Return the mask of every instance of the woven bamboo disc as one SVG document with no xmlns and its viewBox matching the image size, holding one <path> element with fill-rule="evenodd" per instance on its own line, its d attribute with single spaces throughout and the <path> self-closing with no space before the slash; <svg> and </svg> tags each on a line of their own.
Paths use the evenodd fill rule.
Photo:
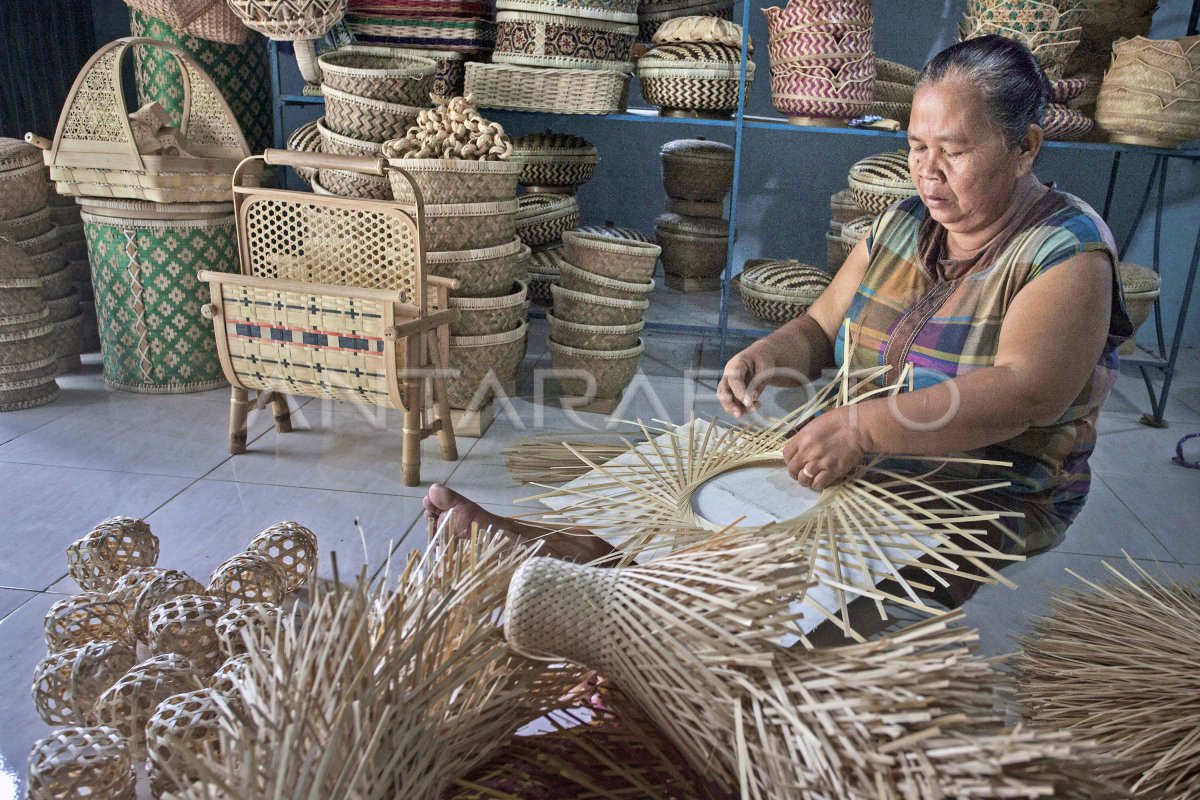
<svg viewBox="0 0 1200 800">
<path fill-rule="evenodd" d="M 460 319 L 450 325 L 451 336 L 484 336 L 512 331 L 520 326 L 527 316 L 525 306 L 527 295 L 527 288 L 524 282 L 518 281 L 509 285 L 509 293 L 494 297 L 463 297 L 451 296 L 449 304 L 460 311 Z"/>
<path fill-rule="evenodd" d="M 191 764 L 196 757 L 214 756 L 219 740 L 220 721 L 228 706 L 217 691 L 207 688 L 172 695 L 162 701 L 147 722 L 145 735 L 149 761 L 151 790 L 158 796 L 169 790 L 187 785 L 195 776 Z"/>
<path fill-rule="evenodd" d="M 228 559 L 216 568 L 209 580 L 208 593 L 226 598 L 231 605 L 259 602 L 279 603 L 286 594 L 287 579 L 283 570 L 273 559 L 260 553 L 242 552 Z"/>
<path fill-rule="evenodd" d="M 180 595 L 158 605 L 151 611 L 148 622 L 149 644 L 152 651 L 158 654 L 176 653 L 189 659 L 197 670 L 205 675 L 211 674 L 222 660 L 216 628 L 216 624 L 229 607 L 222 598 L 209 595 Z"/>
<path fill-rule="evenodd" d="M 563 258 L 572 266 L 601 277 L 638 284 L 650 280 L 662 251 L 659 245 L 631 240 L 619 240 L 602 234 L 579 231 L 571 231 L 563 234 Z"/>
<path fill-rule="evenodd" d="M 451 336 L 448 365 L 451 375 L 446 381 L 447 393 L 451 407 L 457 409 L 478 410 L 491 400 L 497 391 L 512 394 L 516 387 L 516 375 L 526 349 L 528 334 L 528 323 L 521 319 L 518 325 L 510 330 L 493 334 L 473 336 Z"/>
<path fill-rule="evenodd" d="M 105 593 L 86 592 L 56 602 L 47 613 L 44 619 L 45 640 L 50 651 L 81 646 L 91 641 L 104 639 L 122 641 L 132 645 L 133 637 L 123 603 Z"/>
<path fill-rule="evenodd" d="M 222 652 L 228 659 L 247 653 L 247 635 L 242 632 L 248 629 L 255 633 L 249 639 L 262 640 L 262 633 L 274 630 L 282 614 L 281 608 L 277 605 L 266 603 L 244 603 L 226 611 L 217 621 L 215 628 Z"/>
<path fill-rule="evenodd" d="M 49 725 L 80 724 L 91 721 L 93 709 L 98 698 L 137 663 L 134 648 L 127 643 L 109 640 L 98 640 L 50 653 L 39 664 L 35 670 L 33 688 L 34 705 L 42 719 Z"/>
<path fill-rule="evenodd" d="M 286 584 L 285 590 L 289 593 L 300 589 L 315 573 L 318 552 L 316 535 L 310 530 L 294 522 L 286 521 L 272 525 L 256 536 L 246 548 L 247 552 L 256 552 L 272 560 L 284 573 Z"/>
<path fill-rule="evenodd" d="M 642 320 L 649 303 L 646 299 L 627 300 L 601 296 L 567 289 L 557 284 L 551 284 L 551 290 L 553 307 L 557 317 L 568 322 L 592 325 L 627 325 L 634 324 Z"/>
<path fill-rule="evenodd" d="M 65 728 L 35 742 L 29 758 L 28 800 L 56 800 L 60 798 L 89 797 L 110 800 L 133 800 L 136 796 L 136 776 L 133 758 L 124 739 L 115 729 L 106 726 Z"/>
<path fill-rule="evenodd" d="M 128 517 L 117 516 L 103 520 L 89 533 L 69 546 L 67 550 L 67 562 L 69 574 L 84 590 L 105 591 L 112 589 L 116 580 L 134 567 L 155 566 L 159 552 L 159 541 L 145 521 Z"/>
<path fill-rule="evenodd" d="M 140 757 L 145 754 L 145 725 L 161 702 L 171 695 L 203 688 L 203 677 L 186 657 L 176 654 L 161 654 L 137 664 L 100 696 L 95 705 L 93 713 L 97 722 L 115 728 L 128 740 L 131 751 Z"/>
</svg>

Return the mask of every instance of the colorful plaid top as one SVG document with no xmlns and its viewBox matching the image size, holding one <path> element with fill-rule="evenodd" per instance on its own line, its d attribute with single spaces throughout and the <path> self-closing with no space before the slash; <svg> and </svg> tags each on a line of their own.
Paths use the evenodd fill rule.
<svg viewBox="0 0 1200 800">
<path fill-rule="evenodd" d="M 1098 215 L 1081 200 L 1052 188 L 1014 222 L 985 256 L 957 276 L 933 255 L 942 249 L 929 245 L 946 230 L 933 221 L 921 200 L 915 197 L 891 207 L 875 221 L 867 238 L 870 265 L 849 309 L 852 369 L 912 363 L 916 389 L 994 364 L 1005 313 L 1020 290 L 1040 275 L 1080 253 L 1102 251 L 1112 256 L 1114 288 L 1109 340 L 1086 386 L 1059 420 L 1049 426 L 1035 426 L 1013 438 L 969 453 L 972 457 L 1013 463 L 1012 469 L 976 466 L 954 476 L 1009 481 L 1012 486 L 997 493 L 1000 505 L 1027 516 L 1017 527 L 1026 552 L 1055 544 L 1081 508 L 1091 483 L 1088 459 L 1095 446 L 1097 414 L 1117 378 L 1118 360 L 1115 349 L 1131 332 L 1116 272 L 1117 254 L 1112 235 Z M 844 326 L 834 349 L 839 367 L 847 357 Z"/>
</svg>

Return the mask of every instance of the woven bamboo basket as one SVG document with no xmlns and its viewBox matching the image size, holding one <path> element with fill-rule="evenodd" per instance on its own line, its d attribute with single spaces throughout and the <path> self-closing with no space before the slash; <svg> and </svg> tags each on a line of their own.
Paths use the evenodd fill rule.
<svg viewBox="0 0 1200 800">
<path fill-rule="evenodd" d="M 530 300 L 536 304 L 549 306 L 552 302 L 551 285 L 557 283 L 559 279 L 562 265 L 565 261 L 562 255 L 562 247 L 558 246 L 538 249 L 531 252 L 527 263 L 528 269 L 528 277 L 527 281 Z"/>
<path fill-rule="evenodd" d="M 876 215 L 881 213 L 894 203 L 918 194 L 909 174 L 907 153 L 901 150 L 872 156 L 859 161 L 850 168 L 848 178 L 849 186 L 859 206 L 868 213 Z"/>
<path fill-rule="evenodd" d="M 53 346 L 53 326 L 48 321 L 47 313 L 44 309 L 39 318 L 26 322 L 0 326 L 0 368 L 22 366 L 43 361 L 54 357 Z"/>
<path fill-rule="evenodd" d="M 393 200 L 392 191 L 388 178 L 344 170 L 322 169 L 310 180 L 315 192 L 319 186 L 321 193 L 341 196 L 377 200 Z"/>
<path fill-rule="evenodd" d="M 1102 89 L 1120 87 L 1135 91 L 1158 95 L 1164 106 L 1177 99 L 1194 101 L 1200 99 L 1200 84 L 1193 75 L 1200 77 L 1200 73 L 1188 73 L 1188 77 L 1180 78 L 1165 70 L 1138 62 L 1134 63 L 1124 63 L 1118 58 L 1104 76 Z"/>
<path fill-rule="evenodd" d="M 0 412 L 22 410 L 46 405 L 57 398 L 59 391 L 55 378 L 58 373 L 57 366 L 57 359 L 50 358 L 31 364 L 0 368 Z"/>
<path fill-rule="evenodd" d="M 645 233 L 633 228 L 615 225 L 612 221 L 607 221 L 602 225 L 586 225 L 579 228 L 580 233 L 595 234 L 609 238 L 627 240 L 651 244 L 655 243 L 653 238 Z"/>
<path fill-rule="evenodd" d="M 590 325 L 568 322 L 559 319 L 550 312 L 546 316 L 550 330 L 549 337 L 551 341 L 570 347 L 588 350 L 600 350 L 611 351 L 628 349 L 636 346 L 640 338 L 640 334 L 644 327 L 644 322 L 640 321 L 629 325 Z"/>
<path fill-rule="evenodd" d="M 552 301 L 555 315 L 561 320 L 568 322 L 591 325 L 628 325 L 642 321 L 645 312 L 649 305 L 649 300 L 626 300 L 595 295 L 571 290 L 554 283 L 551 287 Z"/>
<path fill-rule="evenodd" d="M 1088 87 L 1091 82 L 1087 76 L 1074 76 L 1069 78 L 1052 81 L 1050 98 L 1049 102 L 1057 104 L 1066 104 L 1082 95 Z"/>
<path fill-rule="evenodd" d="M 496 0 L 496 9 L 500 11 L 523 11 L 561 15 L 584 19 L 596 19 L 637 26 L 638 20 L 638 0 Z"/>
<path fill-rule="evenodd" d="M 491 64 L 469 63 L 466 67 L 464 92 L 473 96 L 480 107 L 568 114 L 601 114 L 618 113 L 625 109 L 629 79 L 626 74 L 604 70 L 543 69 L 507 64 Z"/>
<path fill-rule="evenodd" d="M 433 251 L 455 251 L 487 248 L 510 243 L 516 236 L 516 216 L 519 203 L 514 199 L 498 202 L 451 204 L 431 204 L 425 206 L 426 238 L 427 249 Z"/>
<path fill-rule="evenodd" d="M 77 312 L 75 315 L 63 320 L 53 323 L 53 345 L 56 356 L 56 374 L 61 374 L 79 368 L 83 328 L 83 317 Z"/>
<path fill-rule="evenodd" d="M 487 297 L 468 297 L 450 296 L 450 307 L 459 309 L 461 318 L 450 326 L 451 336 L 482 336 L 506 332 L 518 327 L 526 319 L 526 308 L 527 288 L 524 282 L 518 281 L 508 286 L 509 293 L 501 296 Z"/>
<path fill-rule="evenodd" d="M 874 23 L 871 4 L 860 2 L 809 2 L 804 3 L 789 3 L 783 7 L 770 7 L 763 10 L 768 22 L 769 29 L 780 31 L 826 25 L 870 26 Z"/>
<path fill-rule="evenodd" d="M 68 294 L 74 286 L 74 279 L 72 271 L 68 266 L 40 279 L 44 298 L 48 301 L 60 298 Z"/>
<path fill-rule="evenodd" d="M 845 223 L 864 215 L 865 211 L 860 207 L 854 197 L 853 192 L 848 188 L 844 188 L 830 196 L 831 220 L 838 223 Z"/>
<path fill-rule="evenodd" d="M 50 209 L 44 207 L 31 213 L 11 219 L 0 220 L 0 236 L 18 242 L 34 238 L 46 233 L 52 226 Z"/>
<path fill-rule="evenodd" d="M 865 215 L 842 225 L 841 230 L 841 238 L 848 248 L 846 251 L 847 257 L 854 246 L 869 233 L 870 228 L 876 217 L 868 215 Z"/>
<path fill-rule="evenodd" d="M 837 34 L 815 32 L 809 28 L 771 34 L 768 40 L 768 58 L 773 69 L 790 66 L 824 66 L 836 69 L 852 62 L 863 60 L 872 54 L 872 29 L 868 27 Z"/>
<path fill-rule="evenodd" d="M 880 103 L 894 103 L 911 105 L 914 94 L 914 88 L 906 84 L 876 80 L 873 90 L 873 101 Z"/>
<path fill-rule="evenodd" d="M 632 51 L 637 35 L 637 26 L 604 20 L 526 11 L 501 11 L 496 14 L 497 34 L 492 62 L 537 67 L 567 68 L 628 72 L 633 70 Z"/>
<path fill-rule="evenodd" d="M 666 285 L 684 291 L 706 291 L 719 288 L 727 257 L 729 223 L 724 220 L 680 217 L 672 214 L 664 214 L 656 221 L 656 236 L 662 248 L 662 259 Z"/>
<path fill-rule="evenodd" d="M 912 107 L 910 103 L 900 103 L 872 101 L 867 114 L 897 121 L 902 129 L 906 129 L 910 123 Z"/>
<path fill-rule="evenodd" d="M 84 234 L 82 222 L 77 225 L 59 227 L 60 243 L 59 247 L 63 257 L 68 263 L 86 259 L 87 254 L 86 245 L 86 238 Z"/>
<path fill-rule="evenodd" d="M 126 3 L 134 10 L 135 15 L 148 16 L 160 20 L 179 36 L 191 37 L 229 45 L 240 45 L 249 37 L 249 31 L 223 0 L 130 0 Z M 134 35 L 144 35 L 136 30 Z"/>
<path fill-rule="evenodd" d="M 646 298 L 655 288 L 653 278 L 638 282 L 616 280 L 600 276 L 574 266 L 568 261 L 561 266 L 559 283 L 562 287 L 569 290 L 608 298 L 628 300 L 638 300 Z"/>
<path fill-rule="evenodd" d="M 433 100 L 444 100 L 463 95 L 463 82 L 465 74 L 465 62 L 469 55 L 454 51 L 412 47 L 401 47 L 393 45 L 385 45 L 389 51 L 430 59 L 435 62 L 436 68 L 430 94 Z M 484 13 L 491 14 L 490 8 Z"/>
<path fill-rule="evenodd" d="M 493 48 L 495 39 L 494 23 L 488 18 L 466 18 L 436 15 L 386 14 L 349 14 L 346 18 L 347 26 L 357 41 L 401 46 L 407 48 L 432 49 L 465 53 L 477 53 L 488 52 Z"/>
<path fill-rule="evenodd" d="M 820 295 L 832 280 L 828 272 L 795 260 L 766 260 L 758 263 L 748 262 L 741 276 L 741 297 L 748 310 L 757 317 L 771 323 L 782 324 L 804 313 Z"/>
<path fill-rule="evenodd" d="M 0 326 L 21 325 L 47 319 L 47 303 L 42 293 L 40 278 L 13 278 L 11 279 L 0 279 Z"/>
<path fill-rule="evenodd" d="M 563 234 L 563 257 L 568 264 L 597 276 L 623 282 L 642 283 L 651 280 L 661 249 L 658 245 L 631 240 L 620 240 L 601 234 L 575 231 Z"/>
<path fill-rule="evenodd" d="M 64 205 L 48 204 L 47 209 L 50 220 L 60 227 L 81 224 L 80 211 L 79 207 L 72 198 L 68 198 L 68 204 Z"/>
<path fill-rule="evenodd" d="M 47 300 L 46 304 L 49 310 L 46 321 L 54 323 L 62 321 L 78 313 L 79 309 L 80 294 L 77 288 L 72 285 L 66 294 L 54 299 Z"/>
<path fill-rule="evenodd" d="M 874 77 L 847 78 L 824 67 L 783 71 L 773 70 L 771 76 L 773 106 L 795 124 L 811 124 L 811 120 L 836 119 L 848 119 L 863 115 L 870 109 Z"/>
<path fill-rule="evenodd" d="M 473 203 L 511 201 L 516 197 L 517 183 L 521 165 L 509 159 L 488 161 L 461 159 L 425 159 L 393 158 L 388 161 L 393 166 L 402 168 L 416 183 L 426 204 Z M 402 175 L 391 174 L 392 192 L 398 202 L 413 203 L 411 188 Z"/>
<path fill-rule="evenodd" d="M 20 248 L 18 244 L 7 239 L 0 239 L 0 280 L 33 279 L 41 277 L 43 273 L 38 264 Z"/>
<path fill-rule="evenodd" d="M 638 37 L 640 42 L 652 42 L 659 28 L 671 20 L 691 16 L 708 16 L 728 20 L 733 20 L 733 0 L 668 0 L 660 2 L 653 1 L 639 4 L 638 19 L 639 32 Z"/>
<path fill-rule="evenodd" d="M 891 82 L 915 87 L 920 77 L 920 71 L 899 63 L 877 58 L 875 62 L 877 80 Z"/>
<path fill-rule="evenodd" d="M 1048 104 L 1041 122 L 1043 133 L 1046 139 L 1057 140 L 1076 140 L 1085 138 L 1093 131 L 1096 121 L 1081 112 L 1056 104 Z"/>
<path fill-rule="evenodd" d="M 665 212 L 683 216 L 716 219 L 723 218 L 725 207 L 724 202 L 712 202 L 682 199 L 668 196 L 665 203 Z"/>
<path fill-rule="evenodd" d="M 1124 294 L 1126 309 L 1135 333 L 1116 350 L 1120 356 L 1131 356 L 1137 353 L 1136 332 L 1148 319 L 1160 292 L 1160 277 L 1154 270 L 1135 264 L 1123 262 L 1119 265 L 1119 276 Z"/>
<path fill-rule="evenodd" d="M 34 257 L 59 248 L 59 234 L 57 226 L 52 225 L 49 230 L 37 236 L 23 240 L 16 240 L 17 245 L 29 256 Z"/>
<path fill-rule="evenodd" d="M 226 101 L 204 70 L 177 45 L 140 38 L 121 38 L 103 47 L 91 58 L 77 76 L 61 113 L 53 143 L 35 140 L 48 148 L 44 158 L 60 195 L 137 199 L 163 203 L 186 202 L 197 203 L 230 201 L 233 170 L 251 151 Z M 128 118 L 125 95 L 120 77 L 124 55 L 135 47 L 157 47 L 173 55 L 187 80 L 179 127 L 187 132 L 186 148 L 191 157 L 139 155 Z"/>
<path fill-rule="evenodd" d="M 47 203 L 47 192 L 46 173 L 37 147 L 15 139 L 0 138 L 0 220 L 12 220 L 25 217 L 44 208 Z"/>
<path fill-rule="evenodd" d="M 137 787 L 135 762 L 124 739 L 116 729 L 106 726 L 62 728 L 35 742 L 29 760 L 29 775 L 28 796 L 31 800 L 48 800 L 67 797 L 94 797 L 109 800 L 135 800 Z"/>
<path fill-rule="evenodd" d="M 407 54 L 388 47 L 350 46 L 320 55 L 318 59 L 324 88 L 331 88 L 355 96 L 409 106 L 423 106 L 428 104 L 437 71 L 437 62 L 428 58 Z"/>
<path fill-rule="evenodd" d="M 522 321 L 517 328 L 500 333 L 480 336 L 451 336 L 448 367 L 453 376 L 446 380 L 447 395 L 452 408 L 478 410 L 494 396 L 494 387 L 497 383 L 505 392 L 510 393 L 515 389 L 516 374 L 524 354 L 529 325 Z"/>
<path fill-rule="evenodd" d="M 293 151 L 315 153 L 322 152 L 323 144 L 321 133 L 318 129 L 319 119 L 305 124 L 296 129 L 289 137 L 286 144 L 286 148 Z M 294 170 L 300 179 L 306 183 L 311 183 L 312 178 L 316 175 L 317 170 L 308 167 L 294 166 Z"/>
<path fill-rule="evenodd" d="M 722 203 L 732 186 L 733 175 L 734 149 L 730 145 L 698 138 L 672 141 L 664 144 L 660 151 L 664 189 L 669 197 L 716 203 Z"/>
<path fill-rule="evenodd" d="M 1122 41 L 1114 42 L 1112 48 L 1114 62 L 1137 61 L 1166 70 L 1182 80 L 1200 68 L 1200 48 L 1197 37 L 1186 37 L 1179 39 L 1155 40 L 1140 36 Z"/>
<path fill-rule="evenodd" d="M 840 232 L 826 232 L 825 236 L 827 252 L 827 267 L 831 273 L 836 273 L 842 266 L 850 254 L 852 247 L 841 238 Z"/>
<path fill-rule="evenodd" d="M 29 261 L 33 266 L 35 271 L 40 278 L 44 278 L 61 270 L 65 264 L 64 254 L 62 248 L 54 248 L 54 249 L 35 255 L 29 257 Z"/>
<path fill-rule="evenodd" d="M 578 202 L 573 195 L 560 195 L 549 193 L 533 193 L 522 195 L 518 200 L 520 208 L 517 215 L 517 233 L 521 240 L 530 247 L 538 247 L 555 244 L 561 242 L 565 233 L 576 228 L 580 221 L 580 210 Z"/>
<path fill-rule="evenodd" d="M 241 19 L 245 26 L 276 40 L 306 40 L 317 39 L 325 35 L 345 14 L 347 0 L 227 0 L 230 9 Z"/>
<path fill-rule="evenodd" d="M 195 278 L 200 269 L 238 273 L 238 258 L 234 220 L 229 206 L 224 206 L 224 216 L 214 218 L 162 220 L 139 218 L 154 211 L 150 204 L 142 204 L 141 209 L 97 209 L 105 213 L 84 212 L 104 359 L 104 379 L 109 386 L 136 392 L 171 393 L 202 391 L 225 385 L 210 324 L 199 312 L 209 299 L 207 286 Z M 213 213 L 200 206 L 198 214 Z"/>
<path fill-rule="evenodd" d="M 643 97 L 650 104 L 660 107 L 664 113 L 688 112 L 725 116 L 737 109 L 740 80 L 740 49 L 710 44 L 670 44 L 656 47 L 638 61 L 637 69 Z M 746 95 L 752 87 L 755 69 L 752 61 L 746 64 Z"/>
<path fill-rule="evenodd" d="M 593 177 L 595 169 L 600 159 L 597 148 L 585 139 L 568 134 L 547 132 L 521 136 L 512 140 L 513 150 L 509 160 L 521 164 L 521 170 L 518 181 L 530 191 L 544 191 L 560 194 L 573 194 Z"/>
<path fill-rule="evenodd" d="M 377 158 L 382 151 L 382 143 L 364 140 L 341 134 L 328 127 L 324 117 L 317 119 L 314 124 L 319 138 L 319 152 L 346 155 L 366 155 Z"/>
<path fill-rule="evenodd" d="M 1103 84 L 1097 97 L 1095 115 L 1096 123 L 1107 132 L 1110 140 L 1124 143 L 1166 147 L 1177 147 L 1179 143 L 1200 136 L 1200 101 L 1174 100 L 1166 103 L 1156 94 Z"/>
<path fill-rule="evenodd" d="M 588 374 L 594 379 L 594 400 L 604 401 L 619 398 L 636 374 L 644 346 L 640 340 L 634 347 L 618 350 L 596 350 L 571 347 L 550 339 L 547 344 L 551 355 L 551 362 L 554 370 L 578 370 Z M 590 388 L 586 379 L 559 376 L 557 380 L 563 394 L 573 396 L 587 396 Z"/>
<path fill-rule="evenodd" d="M 326 100 L 325 124 L 336 133 L 361 140 L 381 143 L 391 139 L 403 137 L 409 127 L 415 124 L 420 107 L 387 102 L 360 97 L 326 86 L 322 89 Z"/>
<path fill-rule="evenodd" d="M 460 287 L 453 292 L 458 298 L 493 297 L 506 291 L 518 280 L 524 280 L 531 251 L 518 238 L 508 243 L 494 247 L 473 250 L 446 252 L 427 252 L 426 257 L 426 267 L 430 274 L 458 280 Z"/>
</svg>

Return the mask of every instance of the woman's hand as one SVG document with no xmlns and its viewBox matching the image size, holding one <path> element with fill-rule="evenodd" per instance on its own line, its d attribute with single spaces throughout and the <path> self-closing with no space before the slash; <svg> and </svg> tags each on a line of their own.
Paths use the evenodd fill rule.
<svg viewBox="0 0 1200 800">
<path fill-rule="evenodd" d="M 788 474 L 802 485 L 817 490 L 825 489 L 848 475 L 863 462 L 866 454 L 865 438 L 852 422 L 850 406 L 834 409 L 812 419 L 794 435 L 783 449 Z"/>
<path fill-rule="evenodd" d="M 765 339 L 753 344 L 734 356 L 727 362 L 717 390 L 718 398 L 722 407 L 737 418 L 757 410 L 762 389 L 767 383 L 767 378 L 777 369 L 778 365 Z"/>
</svg>

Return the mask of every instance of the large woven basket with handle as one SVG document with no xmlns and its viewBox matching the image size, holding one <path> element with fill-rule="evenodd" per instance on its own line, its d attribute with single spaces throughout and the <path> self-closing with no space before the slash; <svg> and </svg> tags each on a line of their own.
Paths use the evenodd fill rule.
<svg viewBox="0 0 1200 800">
<path fill-rule="evenodd" d="M 794 260 L 755 259 L 747 262 L 741 275 L 740 288 L 741 297 L 748 310 L 757 317 L 771 323 L 780 324 L 790 321 L 806 311 L 830 283 L 831 277 L 829 273 L 816 267 Z"/>
</svg>

